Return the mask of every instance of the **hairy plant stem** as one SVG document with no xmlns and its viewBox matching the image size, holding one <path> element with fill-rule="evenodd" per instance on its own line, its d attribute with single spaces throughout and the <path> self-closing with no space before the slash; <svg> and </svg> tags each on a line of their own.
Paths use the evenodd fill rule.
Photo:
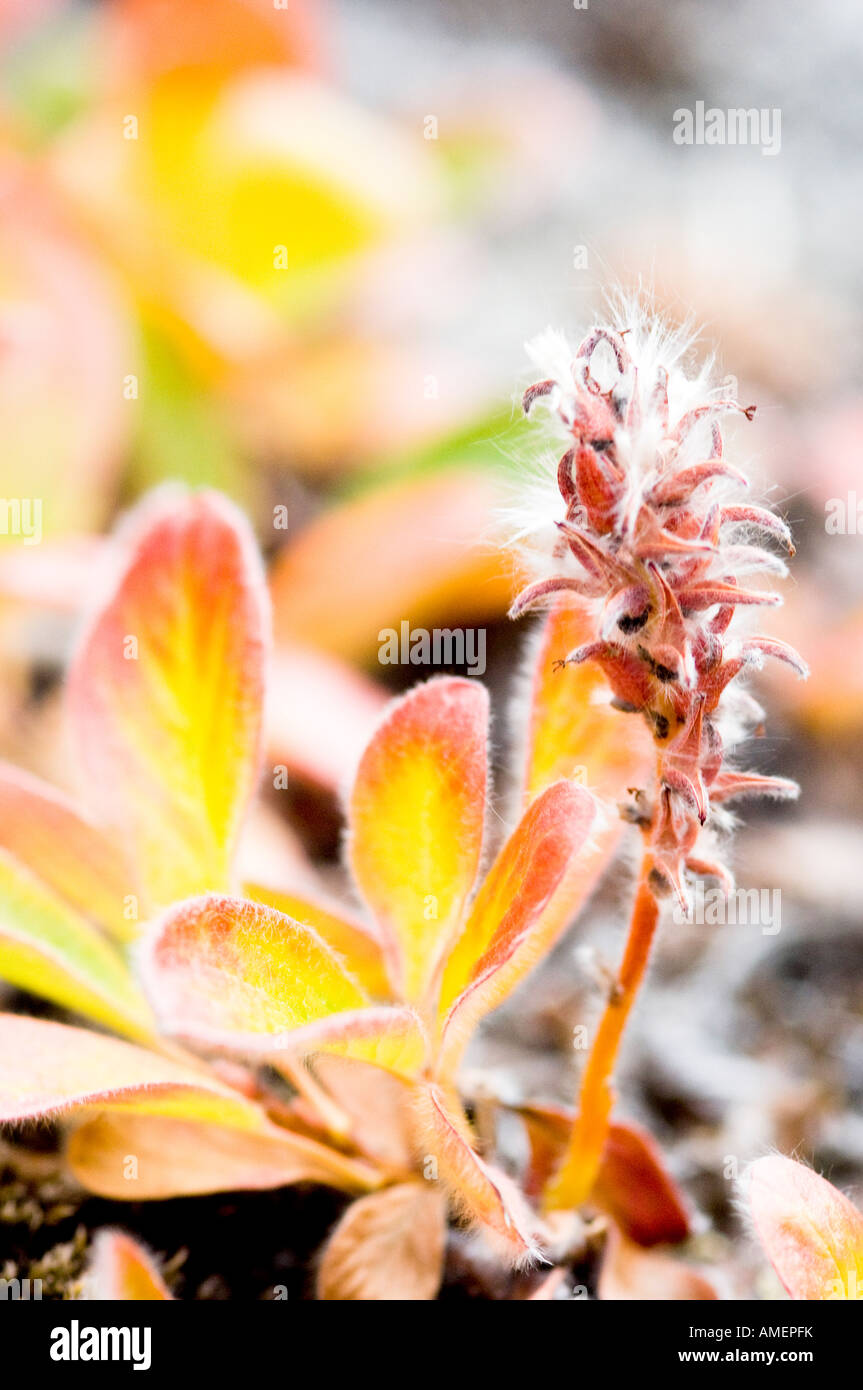
<svg viewBox="0 0 863 1390">
<path fill-rule="evenodd" d="M 578 1111 L 564 1158 L 547 1195 L 546 1204 L 549 1209 L 574 1208 L 588 1200 L 595 1185 L 608 1132 L 614 1099 L 612 1079 L 625 1026 L 644 977 L 659 916 L 659 905 L 650 886 L 652 858 L 645 848 L 623 960 L 602 1015 L 582 1077 L 578 1099 Z"/>
<path fill-rule="evenodd" d="M 329 1134 L 339 1142 L 344 1141 L 350 1134 L 352 1127 L 351 1119 L 338 1103 L 314 1077 L 301 1057 L 285 1053 L 280 1060 L 280 1069 L 296 1090 L 301 1098 L 310 1106 Z"/>
</svg>

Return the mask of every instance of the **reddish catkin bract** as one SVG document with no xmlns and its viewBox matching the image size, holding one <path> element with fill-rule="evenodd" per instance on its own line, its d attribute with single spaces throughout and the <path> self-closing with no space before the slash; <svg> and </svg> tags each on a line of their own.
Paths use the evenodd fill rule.
<svg viewBox="0 0 863 1390">
<path fill-rule="evenodd" d="M 591 635 L 566 656 L 564 664 L 592 663 L 602 671 L 618 709 L 642 716 L 654 737 L 657 772 L 655 788 L 639 802 L 639 821 L 649 827 L 650 883 L 656 897 L 674 892 L 684 907 L 688 904 L 687 873 L 714 875 L 727 884 L 726 870 L 699 851 L 700 832 L 714 807 L 744 794 L 796 796 L 796 785 L 783 779 L 744 774 L 729 765 L 727 749 L 761 717 L 756 703 L 733 683 L 749 668 L 771 656 L 805 676 L 806 665 L 792 648 L 764 637 L 739 637 L 732 623 L 739 608 L 776 605 L 781 600 L 762 578 L 786 573 L 779 550 L 794 554 L 789 529 L 778 516 L 746 499 L 747 476 L 724 459 L 723 418 L 737 414 L 751 420 L 756 410 L 710 387 L 706 368 L 693 376 L 682 368 L 686 340 L 634 315 L 630 325 L 595 327 L 573 351 L 559 335 L 547 334 L 531 348 L 535 361 L 554 370 L 524 394 L 526 413 L 545 405 L 565 443 L 546 503 L 556 536 L 540 577 L 517 596 L 512 616 L 546 605 L 560 592 L 578 595 L 591 619 Z"/>
</svg>

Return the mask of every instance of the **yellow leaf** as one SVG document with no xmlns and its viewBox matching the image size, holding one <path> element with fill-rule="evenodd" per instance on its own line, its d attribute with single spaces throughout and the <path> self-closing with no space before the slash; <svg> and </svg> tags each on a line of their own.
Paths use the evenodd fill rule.
<svg viewBox="0 0 863 1390">
<path fill-rule="evenodd" d="M 6 854 L 0 850 L 0 978 L 133 1038 L 151 1037 L 155 1024 L 148 1006 L 118 951 L 99 931 Z"/>
<path fill-rule="evenodd" d="M 69 677 L 69 697 L 75 743 L 80 752 L 88 792 L 101 821 L 121 834 L 150 906 L 162 906 L 194 893 L 229 888 L 235 841 L 258 774 L 268 616 L 259 558 L 246 522 L 225 499 L 211 493 L 188 494 L 168 488 L 147 500 L 132 524 L 131 556 L 114 594 L 90 628 Z"/>
<path fill-rule="evenodd" d="M 203 1065 L 185 1064 L 143 1048 L 79 1028 L 14 1014 L 0 1014 L 0 1122 L 61 1115 L 87 1108 L 130 1110 L 206 1121 L 240 1129 L 257 1130 L 269 1128 L 262 1109 L 218 1081 Z"/>
<path fill-rule="evenodd" d="M 487 697 L 483 688 L 467 680 L 438 678 L 416 687 L 393 705 L 362 757 L 350 801 L 350 859 L 357 883 L 385 936 L 391 971 L 402 998 L 419 1001 L 431 983 L 449 942 L 457 931 L 479 867 L 485 814 Z"/>
</svg>

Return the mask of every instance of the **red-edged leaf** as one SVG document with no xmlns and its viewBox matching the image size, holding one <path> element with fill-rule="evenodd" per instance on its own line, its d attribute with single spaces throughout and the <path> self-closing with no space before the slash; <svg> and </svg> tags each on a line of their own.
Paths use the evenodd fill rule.
<svg viewBox="0 0 863 1390">
<path fill-rule="evenodd" d="M 141 954 L 142 979 L 164 1030 L 203 1044 L 276 1060 L 281 1050 L 300 1052 L 330 1047 L 397 1070 L 415 1071 L 425 1057 L 425 1041 L 414 1013 L 408 1008 L 371 1007 L 366 993 L 316 931 L 260 903 L 207 894 L 176 905 L 155 924 Z"/>
<path fill-rule="evenodd" d="M 571 782 L 561 781 L 548 788 L 530 805 L 491 868 L 476 897 L 466 927 L 449 956 L 443 978 L 441 1005 L 444 1015 L 440 1065 L 442 1074 L 451 1074 L 472 1031 L 481 1017 L 499 1004 L 553 944 L 570 920 L 573 889 L 581 869 L 580 855 L 590 834 L 596 811 L 593 796 Z"/>
<path fill-rule="evenodd" d="M 248 896 L 315 931 L 346 965 L 362 986 L 375 998 L 388 999 L 391 994 L 381 943 L 376 930 L 341 908 L 305 894 L 296 894 L 269 888 L 257 884 L 247 887 Z"/>
<path fill-rule="evenodd" d="M 456 1101 L 451 1106 L 438 1086 L 417 1087 L 414 1111 L 415 1138 L 421 1169 L 433 1180 L 441 1183 L 457 1213 L 480 1229 L 502 1256 L 515 1266 L 540 1257 L 536 1236 L 537 1223 L 514 1183 L 506 1175 L 483 1160 L 474 1148 L 471 1133 Z"/>
<path fill-rule="evenodd" d="M 59 1114 L 87 1107 L 132 1109 L 150 1114 L 165 1114 L 254 1130 L 268 1127 L 260 1108 L 222 1084 L 202 1066 L 188 1065 L 128 1043 L 78 1028 L 19 1015 L 0 1014 L 0 1120 L 13 1122 Z"/>
<path fill-rule="evenodd" d="M 316 932 L 273 909 L 248 900 L 212 895 L 189 899 L 168 910 L 154 925 L 141 955 L 143 981 L 165 1031 L 204 1041 L 229 1043 L 233 1037 L 259 1036 L 268 1040 L 339 1013 L 365 1008 L 369 999 Z"/>
<path fill-rule="evenodd" d="M 676 1244 L 687 1238 L 690 1230 L 689 1212 L 684 1197 L 664 1167 L 658 1147 L 647 1133 L 631 1123 L 611 1123 L 593 1196 L 594 1201 L 610 1214 L 630 1239 L 645 1247 L 657 1244 Z M 520 1107 L 518 1112 L 525 1123 L 530 1147 L 530 1161 L 524 1189 L 531 1198 L 540 1199 L 545 1188 L 555 1175 L 573 1127 L 576 1114 L 570 1109 L 549 1105 Z"/>
<path fill-rule="evenodd" d="M 610 1126 L 594 1195 L 596 1202 L 608 1211 L 629 1238 L 644 1247 L 662 1243 L 675 1244 L 687 1239 L 690 1228 L 690 1217 L 684 1198 L 663 1165 L 658 1147 L 647 1133 L 634 1125 L 617 1122 Z"/>
<path fill-rule="evenodd" d="M 131 526 L 131 555 L 114 593 L 90 627 L 70 674 L 69 697 L 76 751 L 80 753 L 88 793 L 101 821 L 121 833 L 147 901 L 158 907 L 194 893 L 229 888 L 235 842 L 258 772 L 268 617 L 260 562 L 247 524 L 229 502 L 215 494 L 163 490 L 145 503 Z"/>
<path fill-rule="evenodd" d="M 758 1236 L 781 1281 L 793 1299 L 812 1300 L 863 1300 L 863 1216 L 847 1198 L 823 1178 L 799 1162 L 777 1155 L 756 1160 L 748 1171 L 748 1198 Z"/>
</svg>

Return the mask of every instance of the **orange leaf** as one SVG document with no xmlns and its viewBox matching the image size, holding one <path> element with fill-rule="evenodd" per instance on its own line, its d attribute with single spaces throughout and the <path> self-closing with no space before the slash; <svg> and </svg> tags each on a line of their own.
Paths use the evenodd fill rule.
<svg viewBox="0 0 863 1390">
<path fill-rule="evenodd" d="M 558 1167 L 573 1125 L 574 1112 L 561 1106 L 548 1104 L 520 1106 L 517 1112 L 524 1124 L 529 1147 L 529 1161 L 522 1185 L 527 1196 L 532 1200 L 539 1200 L 546 1184 Z"/>
<path fill-rule="evenodd" d="M 422 684 L 394 703 L 361 759 L 350 803 L 350 859 L 359 888 L 386 935 L 388 955 L 403 998 L 415 1001 L 424 995 L 460 922 L 479 867 L 485 813 L 488 699 L 482 687 L 468 680 L 440 678 Z"/>
<path fill-rule="evenodd" d="M 158 907 L 196 892 L 228 887 L 236 837 L 257 777 L 262 709 L 267 618 L 260 563 L 246 523 L 230 503 L 214 494 L 163 490 L 145 503 L 137 518 L 130 559 L 114 593 L 89 630 L 70 675 L 69 694 L 75 744 L 80 749 L 87 787 L 102 821 L 122 833 L 148 901 Z"/>
<path fill-rule="evenodd" d="M 603 804 L 606 814 L 594 824 L 590 856 L 585 856 L 568 911 L 573 918 L 590 895 L 614 855 L 625 827 L 616 810 L 630 787 L 644 788 L 651 779 L 656 757 L 651 736 L 642 719 L 621 713 L 608 703 L 605 678 L 591 662 L 559 669 L 556 664 L 593 635 L 589 614 L 571 595 L 560 595 L 541 628 L 533 669 L 524 781 L 525 805 L 558 778 L 571 778 L 591 789 Z"/>
<path fill-rule="evenodd" d="M 97 1233 L 85 1277 L 82 1298 L 99 1301 L 170 1301 L 173 1297 L 158 1270 L 155 1260 L 145 1248 L 131 1237 L 119 1231 L 105 1229 Z"/>
<path fill-rule="evenodd" d="M 128 869 L 124 867 L 122 851 L 76 809 L 72 802 L 47 784 L 7 764 L 0 764 L 0 845 L 70 906 L 120 938 L 131 934 L 123 916 L 124 899 L 131 891 Z"/>
<path fill-rule="evenodd" d="M 339 1222 L 325 1247 L 318 1279 L 318 1298 L 328 1301 L 427 1301 L 435 1298 L 441 1282 L 446 1230 L 446 1203 L 441 1193 L 425 1183 L 413 1182 L 390 1187 L 355 1201 Z"/>
<path fill-rule="evenodd" d="M 540 1252 L 535 1239 L 536 1222 L 516 1186 L 506 1175 L 484 1161 L 475 1150 L 469 1128 L 459 1108 L 449 1107 L 440 1088 L 436 1086 L 417 1087 L 414 1112 L 415 1136 L 421 1167 L 442 1184 L 457 1212 L 471 1223 L 480 1227 L 489 1241 L 504 1258 L 516 1266 L 540 1257 Z"/>
<path fill-rule="evenodd" d="M 589 612 L 569 595 L 561 595 L 543 623 L 533 668 L 524 787 L 526 803 L 559 778 L 573 778 L 591 787 L 599 796 L 616 802 L 630 786 L 644 786 L 655 760 L 653 741 L 643 720 L 622 714 L 606 701 L 607 684 L 602 673 L 591 662 L 555 669 L 574 649 L 594 638 L 594 625 Z M 619 835 L 620 823 L 612 820 L 607 831 L 610 852 Z"/>
<path fill-rule="evenodd" d="M 644 1250 L 613 1225 L 609 1230 L 598 1286 L 598 1298 L 605 1301 L 714 1301 L 719 1297 L 713 1284 L 695 1269 L 667 1256 Z"/>
<path fill-rule="evenodd" d="M 307 1026 L 294 1035 L 288 1035 L 287 1043 L 294 1037 L 305 1052 L 325 1051 L 371 1064 L 411 1080 L 420 1072 L 428 1060 L 429 1050 L 428 1039 L 418 1015 L 409 1006 L 395 1007 L 377 1006 L 343 1013 Z M 273 1058 L 274 1065 L 278 1065 L 278 1058 Z"/>
<path fill-rule="evenodd" d="M 552 945 L 569 920 L 573 889 L 580 872 L 580 855 L 595 819 L 595 803 L 591 795 L 571 782 L 561 781 L 548 788 L 533 802 L 499 854 L 478 893 L 465 929 L 451 953 L 444 972 L 441 1004 L 446 1013 L 441 1046 L 441 1073 L 451 1074 L 478 1019 L 497 1006 Z"/>
<path fill-rule="evenodd" d="M 379 1181 L 376 1170 L 304 1136 L 270 1125 L 257 1132 L 229 1129 L 224 1126 L 161 1116 L 119 1112 L 100 1114 L 78 1126 L 68 1140 L 66 1159 L 73 1174 L 88 1190 L 110 1199 L 137 1201 L 225 1191 L 270 1189 L 308 1181 L 354 1192 L 371 1189 Z"/>
<path fill-rule="evenodd" d="M 401 480 L 338 505 L 310 524 L 277 560 L 271 581 L 277 639 L 295 639 L 357 661 L 377 656 L 382 629 L 397 628 L 407 614 L 413 626 L 433 627 L 437 620 L 470 622 L 504 614 L 512 591 L 511 564 L 487 540 L 501 498 L 489 477 L 476 473 L 450 471 L 442 475 Z"/>
<path fill-rule="evenodd" d="M 184 0 L 182 23 L 173 26 L 169 44 L 165 40 L 163 0 L 118 0 L 101 17 L 110 60 L 105 70 L 115 76 L 119 70 L 125 82 L 140 80 L 151 81 L 172 72 L 208 72 L 220 80 L 245 69 L 295 63 L 305 65 L 317 50 L 315 5 L 273 6 L 270 0 Z"/>
<path fill-rule="evenodd" d="M 748 1198 L 758 1236 L 781 1281 L 794 1300 L 863 1300 L 863 1216 L 843 1194 L 812 1170 L 786 1157 L 775 1155 L 756 1160 L 748 1171 Z"/>
</svg>

